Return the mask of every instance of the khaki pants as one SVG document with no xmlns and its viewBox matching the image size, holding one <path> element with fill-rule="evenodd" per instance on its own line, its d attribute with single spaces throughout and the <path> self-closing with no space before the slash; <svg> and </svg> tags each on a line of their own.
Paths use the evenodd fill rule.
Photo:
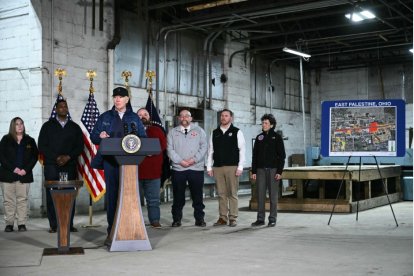
<svg viewBox="0 0 414 276">
<path fill-rule="evenodd" d="M 226 221 L 231 220 L 236 220 L 238 216 L 238 194 L 237 196 L 239 185 L 239 177 L 234 174 L 236 174 L 237 166 L 225 166 L 221 167 L 213 167 L 213 171 L 216 182 L 216 187 L 218 195 L 219 207 L 219 214 L 222 219 Z"/>
<path fill-rule="evenodd" d="M 5 219 L 6 225 L 14 225 L 15 218 L 17 218 L 17 224 L 22 225 L 26 224 L 28 211 L 28 196 L 30 185 L 29 183 L 22 183 L 19 181 L 14 182 L 10 183 L 1 182 L 2 189 L 4 201 L 4 209 Z"/>
</svg>

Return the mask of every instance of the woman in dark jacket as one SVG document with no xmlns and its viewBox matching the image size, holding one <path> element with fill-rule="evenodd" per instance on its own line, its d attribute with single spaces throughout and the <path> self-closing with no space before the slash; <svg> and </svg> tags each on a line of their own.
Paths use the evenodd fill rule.
<svg viewBox="0 0 414 276">
<path fill-rule="evenodd" d="M 8 135 L 4 135 L 0 143 L 0 182 L 2 189 L 4 201 L 4 209 L 6 225 L 5 232 L 12 232 L 15 218 L 17 218 L 18 231 L 26 231 L 26 225 L 28 210 L 28 201 L 29 185 L 33 180 L 33 175 L 32 170 L 38 159 L 38 149 L 36 145 L 35 140 L 25 133 L 25 128 L 23 120 L 19 117 L 15 117 L 11 121 Z"/>
</svg>

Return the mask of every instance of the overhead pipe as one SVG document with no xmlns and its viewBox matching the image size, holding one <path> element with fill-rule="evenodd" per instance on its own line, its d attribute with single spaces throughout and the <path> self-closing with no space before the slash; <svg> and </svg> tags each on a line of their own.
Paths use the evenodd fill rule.
<svg viewBox="0 0 414 276">
<path fill-rule="evenodd" d="M 203 82 L 203 109 L 206 110 L 207 108 L 207 85 L 208 79 L 207 75 L 209 71 L 208 70 L 208 50 L 209 40 L 214 36 L 215 32 L 211 32 L 204 40 L 203 46 L 204 60 L 204 64 L 203 69 L 204 67 Z M 211 104 L 209 106 L 211 109 Z"/>
<path fill-rule="evenodd" d="M 210 39 L 208 47 L 208 62 L 209 76 L 208 80 L 209 86 L 209 109 L 213 108 L 212 107 L 212 70 L 211 59 L 211 55 L 212 45 L 215 40 L 222 32 L 221 30 L 220 32 L 218 32 Z"/>
<path fill-rule="evenodd" d="M 166 40 L 169 34 L 169 33 L 177 31 L 185 30 L 193 28 L 198 29 L 202 29 L 200 30 L 206 31 L 206 30 L 200 27 L 194 26 L 187 26 L 190 24 L 181 24 L 179 25 L 163 27 L 157 32 L 156 39 L 156 43 L 155 47 L 156 49 L 155 64 L 156 82 L 155 80 L 156 88 L 156 106 L 158 109 L 159 105 L 159 42 L 161 35 L 165 32 L 166 32 L 164 36 L 164 84 L 166 81 L 166 49 L 165 44 L 166 46 Z M 166 113 L 166 105 L 164 108 L 164 113 L 163 115 L 165 119 Z M 166 90 L 164 90 L 164 101 L 166 101 Z M 164 89 L 166 86 L 165 84 Z"/>
<path fill-rule="evenodd" d="M 302 11 L 307 11 L 320 9 L 329 7 L 345 5 L 349 4 L 348 0 L 325 0 L 316 2 L 300 4 L 300 5 L 280 7 L 280 3 L 272 4 L 268 4 L 257 6 L 255 12 L 248 8 L 244 8 L 237 10 L 227 11 L 219 13 L 213 17 L 212 15 L 202 16 L 196 17 L 199 19 L 193 21 L 191 17 L 189 20 L 181 20 L 181 24 L 182 23 L 188 22 L 192 24 L 201 24 L 210 22 L 215 21 L 223 21 L 229 18 L 233 14 L 238 14 L 243 17 L 234 21 L 240 21 L 248 19 L 253 19 L 270 16 L 284 14 L 292 13 L 296 13 Z"/>
<path fill-rule="evenodd" d="M 114 75 L 114 59 L 113 55 L 115 47 L 119 44 L 121 39 L 120 30 L 120 5 L 119 1 L 113 1 L 115 2 L 114 11 L 114 34 L 111 40 L 111 41 L 108 42 L 107 47 L 107 59 L 108 57 L 107 66 L 107 105 L 109 109 L 111 105 L 111 92 L 113 87 Z"/>
<path fill-rule="evenodd" d="M 399 15 L 410 23 L 411 23 L 412 25 L 413 21 L 412 19 L 407 17 L 401 12 L 397 9 L 385 1 L 383 0 L 379 0 L 379 2 L 380 2 L 390 9 L 397 13 Z M 412 13 L 412 10 L 411 11 Z"/>
</svg>

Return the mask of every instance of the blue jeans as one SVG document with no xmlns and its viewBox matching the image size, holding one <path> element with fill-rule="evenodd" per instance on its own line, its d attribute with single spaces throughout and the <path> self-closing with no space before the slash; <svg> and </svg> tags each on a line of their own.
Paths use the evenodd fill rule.
<svg viewBox="0 0 414 276">
<path fill-rule="evenodd" d="M 150 223 L 159 222 L 160 218 L 160 183 L 161 183 L 160 179 L 140 179 L 139 181 L 139 185 L 142 186 L 144 192 L 144 196 L 146 200 L 146 202 L 148 213 L 148 218 L 150 222 Z"/>
</svg>

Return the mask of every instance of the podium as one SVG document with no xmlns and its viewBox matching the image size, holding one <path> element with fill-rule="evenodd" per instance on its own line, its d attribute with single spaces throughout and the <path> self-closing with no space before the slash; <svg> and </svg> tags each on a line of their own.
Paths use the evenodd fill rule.
<svg viewBox="0 0 414 276">
<path fill-rule="evenodd" d="M 58 227 L 57 237 L 58 241 L 58 248 L 45 248 L 43 254 L 44 255 L 57 255 L 64 254 L 71 255 L 84 254 L 84 251 L 82 247 L 70 247 L 70 223 L 72 211 L 74 207 L 74 202 L 79 189 L 83 186 L 83 180 L 72 180 L 68 181 L 45 181 L 44 187 L 51 190 L 51 194 L 57 219 Z"/>
<path fill-rule="evenodd" d="M 117 206 L 114 221 L 109 238 L 111 242 L 109 246 L 109 251 L 135 251 L 152 250 L 146 230 L 141 207 L 139 189 L 139 177 L 138 166 L 147 155 L 159 154 L 161 150 L 159 139 L 155 138 L 140 138 L 141 142 L 141 148 L 135 153 L 126 153 L 122 147 L 122 138 L 106 138 L 101 141 L 99 149 L 102 156 L 113 156 L 119 165 L 119 188 Z"/>
</svg>

